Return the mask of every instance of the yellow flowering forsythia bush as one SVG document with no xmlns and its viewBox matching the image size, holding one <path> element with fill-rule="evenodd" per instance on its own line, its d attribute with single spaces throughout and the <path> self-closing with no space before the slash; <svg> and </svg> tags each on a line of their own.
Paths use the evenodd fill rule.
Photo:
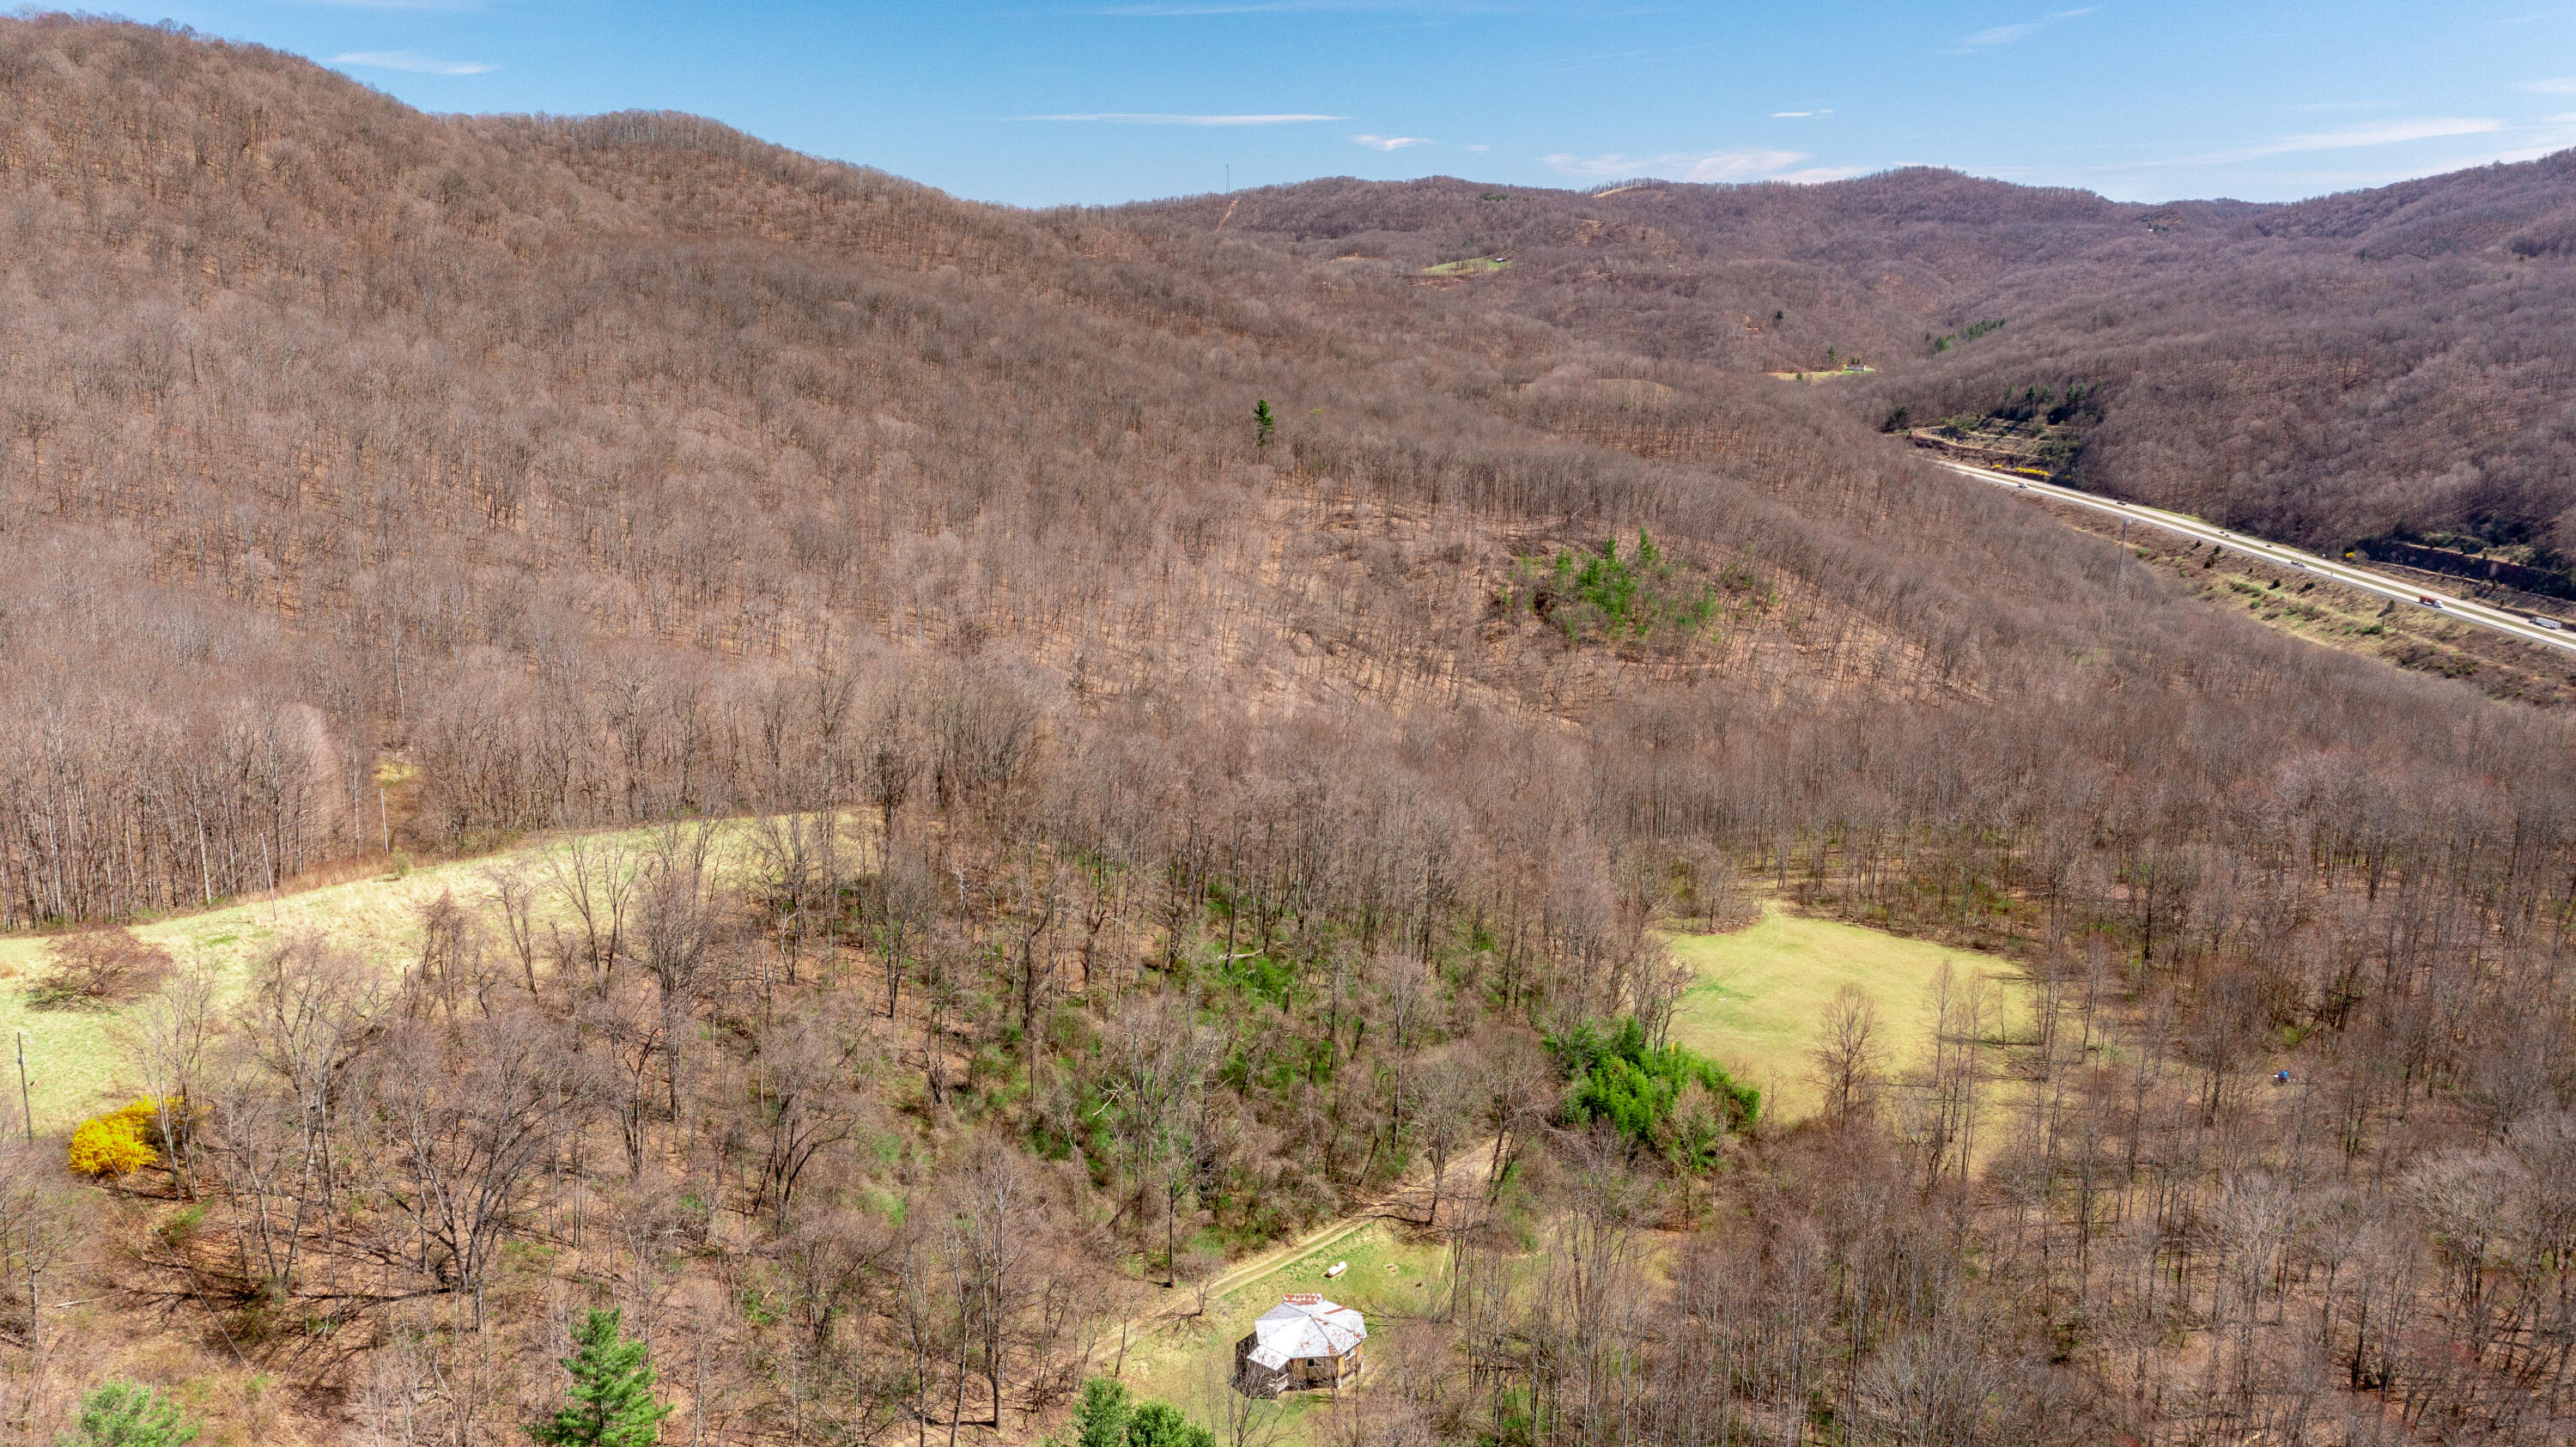
<svg viewBox="0 0 2576 1447">
<path fill-rule="evenodd" d="M 163 1103 L 147 1097 L 81 1124 L 74 1132 L 68 1145 L 68 1164 L 75 1173 L 102 1178 L 120 1177 L 153 1162 L 158 1157 L 159 1113 Z M 166 1102 L 175 1120 L 182 1116 L 185 1104 L 174 1096 Z"/>
</svg>

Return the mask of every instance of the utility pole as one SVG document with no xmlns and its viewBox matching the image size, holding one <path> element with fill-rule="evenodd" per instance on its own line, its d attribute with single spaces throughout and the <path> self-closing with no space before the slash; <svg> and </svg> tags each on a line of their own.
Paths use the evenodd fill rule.
<svg viewBox="0 0 2576 1447">
<path fill-rule="evenodd" d="M 26 1057 L 27 1032 L 22 1029 L 17 1032 L 17 1060 L 22 1090 L 22 1112 L 25 1137 L 29 1145 L 33 1144 L 31 1097 L 30 1093 Z"/>
</svg>

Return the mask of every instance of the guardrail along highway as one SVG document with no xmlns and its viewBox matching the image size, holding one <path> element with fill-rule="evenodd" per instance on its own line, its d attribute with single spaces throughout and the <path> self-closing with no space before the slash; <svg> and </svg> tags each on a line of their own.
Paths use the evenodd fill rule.
<svg viewBox="0 0 2576 1447">
<path fill-rule="evenodd" d="M 1936 458 L 1937 464 L 1959 474 L 1999 486 L 2028 492 L 2171 531 L 2253 557 L 2317 573 L 2329 581 L 2411 606 L 2433 608 L 2460 621 L 2570 653 L 2576 653 L 2576 636 L 2535 625 L 2526 615 L 2453 594 L 2401 583 L 2329 558 L 2281 545 L 2243 537 L 2197 518 L 2139 504 L 2126 503 L 2035 479 Z"/>
</svg>

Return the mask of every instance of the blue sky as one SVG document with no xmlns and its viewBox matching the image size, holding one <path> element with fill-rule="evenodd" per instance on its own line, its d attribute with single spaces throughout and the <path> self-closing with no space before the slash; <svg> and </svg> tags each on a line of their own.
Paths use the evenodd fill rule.
<svg viewBox="0 0 2576 1447">
<path fill-rule="evenodd" d="M 2576 146 L 2576 0 L 2300 0 L 1912 3 L 1655 3 L 1649 0 L 1016 0 L 910 4 L 644 0 L 175 0 L 134 14 L 304 54 L 427 110 L 582 112 L 641 107 L 697 111 L 800 150 L 880 167 L 968 197 L 1029 205 L 1130 200 L 1347 174 L 1383 179 L 1448 173 L 1487 181 L 1581 187 L 1640 174 L 1694 180 L 1823 179 L 1922 162 L 2025 183 L 2083 186 L 2126 201 L 2202 196 L 2287 200 Z"/>
</svg>

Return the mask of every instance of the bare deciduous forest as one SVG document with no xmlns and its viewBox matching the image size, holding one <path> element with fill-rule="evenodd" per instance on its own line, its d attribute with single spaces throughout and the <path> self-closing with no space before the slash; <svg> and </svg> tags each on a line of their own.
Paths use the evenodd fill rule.
<svg viewBox="0 0 2576 1447">
<path fill-rule="evenodd" d="M 1879 400 L 1982 385 L 1978 349 L 2048 338 L 2036 313 L 1848 400 L 1764 378 L 1601 275 L 1449 285 L 1288 243 L 1298 192 L 1121 211 L 1012 212 L 796 155 L 689 116 L 429 117 L 284 54 L 116 22 L 0 21 L 0 357 L 8 430 L 0 461 L 0 923 L 53 932 L 66 1008 L 116 1007 L 138 1161 L 73 1180 L 59 1121 L 0 1151 L 0 1440 L 50 1444 L 104 1371 L 174 1387 L 229 1441 L 499 1444 L 554 1409 L 570 1324 L 607 1305 L 655 1355 L 667 1442 L 1032 1442 L 1216 1267 L 1472 1157 L 1484 1168 L 1417 1222 L 1452 1274 L 1346 1395 L 1297 1429 L 1331 1443 L 2535 1443 L 2565 1440 L 2576 1382 L 2576 771 L 2563 718 L 2283 638 L 2194 600 L 2128 552 L 1934 469 L 1876 430 Z M 2170 231 L 2095 199 L 1924 176 L 1548 207 L 1713 207 L 1706 240 L 1661 222 L 1683 268 L 1801 294 L 1871 350 L 1961 322 L 1944 307 L 2158 247 L 2308 237 L 2323 269 L 2463 187 L 2560 184 L 2549 162 L 2291 208 L 2181 207 Z M 1695 1078 L 1635 1117 L 1583 1104 L 1617 1056 L 1658 1069 L 1681 980 L 1663 933 L 1758 900 L 2009 955 L 2027 976 L 2026 1019 L 1947 1001 L 1929 1060 L 1895 1059 L 1851 1007 L 1813 1063 L 1832 1108 L 1796 1124 L 1748 1114 Z M 412 957 L 377 961 L 327 933 L 276 938 L 239 979 L 102 934 L 119 923 L 439 858 L 491 855 L 487 900 L 424 906 Z M 2349 325 L 2429 348 L 2446 333 L 2358 300 Z M 2140 343 L 2117 397 L 2192 386 Z M 1258 1414 L 1186 1403 L 1233 1447 L 1265 1440 Z M 2545 291 L 2562 252 L 2538 246 L 2491 284 Z M 2280 507 L 2352 506 L 2260 469 Z M 2503 262 L 2379 256 L 2370 276 Z M 1849 257 L 1792 266 L 1764 228 Z M 2447 390 L 2426 407 L 2509 453 Z"/>
<path fill-rule="evenodd" d="M 2576 442 L 2570 442 L 2568 384 L 2576 363 L 2576 152 L 2301 202 L 2131 204 L 1914 168 L 1825 186 L 1626 183 L 1583 195 L 1437 179 L 1401 185 L 1332 181 L 1126 208 L 1149 225 L 1208 228 L 1232 205 L 1225 229 L 1328 266 L 1400 274 L 1463 256 L 1504 256 L 1512 265 L 1472 284 L 1493 305 L 1625 354 L 1738 369 L 1824 371 L 1859 358 L 1880 371 L 1836 387 L 1872 423 L 2044 412 L 2074 396 L 2083 402 L 2063 481 L 2187 511 L 2279 539 L 2336 550 L 2375 536 L 2427 536 L 2520 550 L 2564 576 L 2576 555 Z"/>
</svg>

